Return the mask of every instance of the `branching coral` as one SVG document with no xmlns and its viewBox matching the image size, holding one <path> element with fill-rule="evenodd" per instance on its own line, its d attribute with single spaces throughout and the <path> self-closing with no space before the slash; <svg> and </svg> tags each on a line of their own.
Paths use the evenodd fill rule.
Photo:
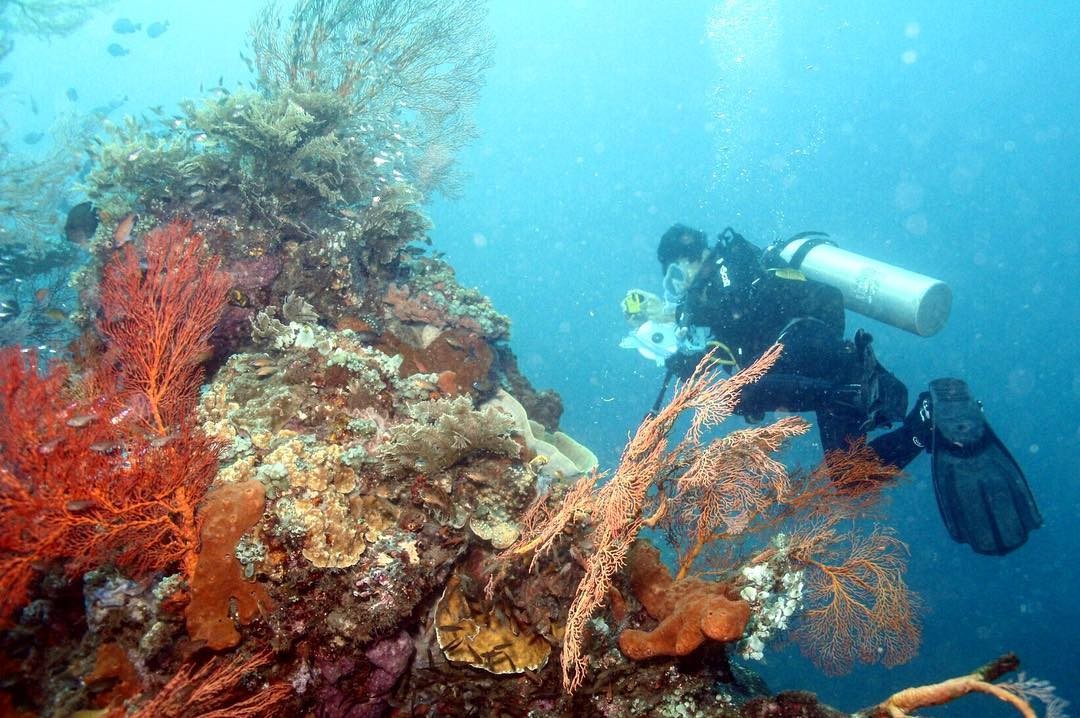
<svg viewBox="0 0 1080 718">
<path fill-rule="evenodd" d="M 890 665 L 911 658 L 919 641 L 914 599 L 903 583 L 902 545 L 882 532 L 863 539 L 836 529 L 841 519 L 852 518 L 871 503 L 875 485 L 866 478 L 895 475 L 895 469 L 883 467 L 863 444 L 829 456 L 819 470 L 792 480 L 784 466 L 770 456 L 788 439 L 807 430 L 803 420 L 788 417 L 768 426 L 747 429 L 704 443 L 705 431 L 727 417 L 735 408 L 740 388 L 760 377 L 780 354 L 776 346 L 751 367 L 725 382 L 710 374 L 706 358 L 662 412 L 645 420 L 629 443 L 613 478 L 598 488 L 595 473 L 573 485 L 552 508 L 541 500 L 524 516 L 522 536 L 502 556 L 548 550 L 568 526 L 584 518 L 592 545 L 585 562 L 587 570 L 568 613 L 562 659 L 564 686 L 571 692 L 580 685 L 589 663 L 584 648 L 587 621 L 606 602 L 616 574 L 622 570 L 636 535 L 645 526 L 660 526 L 676 551 L 676 576 L 650 582 L 662 588 L 660 597 L 636 588 L 635 593 L 661 626 L 650 634 L 624 632 L 624 653 L 632 658 L 676 653 L 709 637 L 698 617 L 715 614 L 730 620 L 718 634 L 733 642 L 748 633 L 744 655 L 760 658 L 764 640 L 772 631 L 785 629 L 802 598 L 805 574 L 815 610 L 809 616 L 810 646 L 826 665 L 846 666 L 855 654 L 867 661 L 883 657 Z M 732 588 L 692 576 L 710 548 L 735 546 L 747 536 L 759 536 L 754 554 L 724 561 L 710 555 L 711 572 L 737 582 Z M 686 435 L 672 450 L 667 448 L 669 434 L 682 411 L 695 412 Z M 784 526 L 804 527 L 794 538 L 776 533 Z M 773 547 L 760 549 L 760 537 L 775 534 Z"/>
<path fill-rule="evenodd" d="M 593 614 L 606 602 L 614 577 L 625 565 L 631 545 L 642 528 L 656 523 L 668 510 L 668 497 L 666 491 L 651 492 L 660 481 L 686 465 L 682 460 L 689 446 L 695 446 L 702 432 L 727 417 L 735 407 L 740 389 L 760 378 L 778 358 L 781 348 L 776 346 L 750 367 L 726 381 L 711 372 L 710 357 L 705 358 L 690 379 L 681 386 L 669 404 L 658 415 L 647 417 L 625 449 L 615 475 L 599 489 L 594 489 L 598 478 L 595 473 L 582 480 L 564 496 L 558 510 L 532 509 L 524 521 L 526 527 L 518 541 L 503 553 L 505 557 L 549 549 L 566 526 L 582 514 L 590 517 L 593 548 L 587 560 L 586 573 L 579 586 L 567 618 L 562 658 L 563 684 L 569 693 L 576 690 L 584 679 L 588 666 L 584 645 L 587 625 Z M 667 450 L 669 435 L 683 411 L 693 411 L 692 425 L 687 437 L 671 451 Z M 691 462 L 690 470 L 702 468 L 708 464 Z"/>
<path fill-rule="evenodd" d="M 268 649 L 245 658 L 240 655 L 214 657 L 201 665 L 195 662 L 185 663 L 161 690 L 132 714 L 132 718 L 178 718 L 197 715 L 203 718 L 268 718 L 282 713 L 286 702 L 293 692 L 289 684 L 279 681 L 259 686 L 253 693 L 245 687 L 260 669 L 264 669 L 272 663 L 273 655 Z"/>
<path fill-rule="evenodd" d="M 251 30 L 254 64 L 262 88 L 273 93 L 292 91 L 333 93 L 350 101 L 350 113 L 365 120 L 367 136 L 385 149 L 381 162 L 396 166 L 424 191 L 445 183 L 452 154 L 474 134 L 467 115 L 479 92 L 483 73 L 490 61 L 491 43 L 484 31 L 482 6 L 473 0 L 301 0 L 285 21 L 277 2 L 269 2 Z"/>
<path fill-rule="evenodd" d="M 992 696 L 1012 706 L 1025 718 L 1035 718 L 1036 714 L 1031 706 L 1031 699 L 1039 700 L 1046 705 L 1046 718 L 1065 718 L 1064 712 L 1067 702 L 1055 695 L 1054 687 L 1046 681 L 1026 678 L 1020 673 L 1020 680 L 1012 683 L 994 684 L 993 682 L 1006 673 L 1017 669 L 1019 662 L 1014 654 L 1006 654 L 969 674 L 936 683 L 905 689 L 894 694 L 877 706 L 857 713 L 855 718 L 909 718 L 914 710 L 926 707 L 942 705 L 972 693 L 981 693 Z"/>
<path fill-rule="evenodd" d="M 807 603 L 802 623 L 794 634 L 806 653 L 829 675 L 838 675 L 850 671 L 857 658 L 869 663 L 881 660 L 886 666 L 894 666 L 908 661 L 916 655 L 921 636 L 917 618 L 918 601 L 903 582 L 906 565 L 906 547 L 887 531 L 879 530 L 865 536 L 816 527 L 792 538 L 791 558 L 806 567 Z"/>
</svg>

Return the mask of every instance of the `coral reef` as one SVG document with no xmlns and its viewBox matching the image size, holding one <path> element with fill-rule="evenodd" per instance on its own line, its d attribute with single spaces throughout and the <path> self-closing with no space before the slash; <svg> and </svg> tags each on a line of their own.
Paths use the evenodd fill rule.
<svg viewBox="0 0 1080 718">
<path fill-rule="evenodd" d="M 361 718 L 482 715 L 577 716 L 840 716 L 807 692 L 775 695 L 733 656 L 760 660 L 768 643 L 802 617 L 792 635 L 830 672 L 844 671 L 858 658 L 903 663 L 918 649 L 917 601 L 904 584 L 904 546 L 883 530 L 863 537 L 850 527 L 878 498 L 864 477 L 890 474 L 862 444 L 831 455 L 815 471 L 790 471 L 772 455 L 807 426 L 795 417 L 713 438 L 707 433 L 734 410 L 740 388 L 762 376 L 781 349 L 727 381 L 704 362 L 667 407 L 637 428 L 610 479 L 600 473 L 596 455 L 559 429 L 563 403 L 555 392 L 537 392 L 521 373 L 509 345 L 510 323 L 478 290 L 464 287 L 430 244 L 425 195 L 453 188 L 452 154 L 473 132 L 467 116 L 490 56 L 481 4 L 466 0 L 300 0 L 286 18 L 269 2 L 253 26 L 252 91 L 214 88 L 173 117 L 111 123 L 92 151 L 82 212 L 94 219 L 63 250 L 36 237 L 56 221 L 59 189 L 72 180 L 51 157 L 24 187 L 14 180 L 5 145 L 0 165 L 6 219 L 0 225 L 0 282 L 39 270 L 32 296 L 2 296 L 12 337 L 41 337 L 77 291 L 80 338 L 60 364 L 14 346 L 0 353 L 0 714 Z M 1053 696 L 1039 680 L 994 683 L 1018 664 L 1007 659 L 967 676 L 897 693 L 860 716 L 896 718 L 977 689 L 1004 698 L 1024 713 L 1031 698 Z M 51 2 L 57 33 L 97 2 Z M 0 7 L 0 58 L 17 23 Z M 89 256 L 61 300 L 67 263 Z M 642 536 L 644 531 L 671 553 L 670 567 Z M 682 414 L 693 414 L 685 435 L 673 433 Z"/>
</svg>

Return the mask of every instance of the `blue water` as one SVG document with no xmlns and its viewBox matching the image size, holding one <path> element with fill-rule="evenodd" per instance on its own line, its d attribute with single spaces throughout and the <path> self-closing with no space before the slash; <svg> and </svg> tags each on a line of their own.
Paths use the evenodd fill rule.
<svg viewBox="0 0 1080 718">
<path fill-rule="evenodd" d="M 915 392 L 937 376 L 963 376 L 980 396 L 995 429 L 1024 465 L 1046 521 L 1024 548 L 1005 558 L 986 558 L 950 541 L 939 521 L 925 457 L 909 466 L 910 477 L 891 492 L 890 521 L 911 549 L 909 581 L 926 602 L 924 649 L 915 661 L 892 670 L 866 666 L 841 679 L 826 678 L 794 650 L 771 650 L 761 669 L 773 688 L 809 688 L 836 706 L 854 711 L 904 686 L 960 674 L 1007 650 L 1017 650 L 1028 673 L 1053 681 L 1066 698 L 1080 701 L 1080 612 L 1075 609 L 1080 425 L 1080 344 L 1076 330 L 1080 209 L 1075 161 L 1080 155 L 1076 56 L 1080 35 L 1075 3 L 694 2 L 548 0 L 532 3 L 504 0 L 493 3 L 490 20 L 498 46 L 476 117 L 482 136 L 460 158 L 469 175 L 461 198 L 431 201 L 434 247 L 447 253 L 464 283 L 477 286 L 513 319 L 512 345 L 533 384 L 558 390 L 566 404 L 562 427 L 593 448 L 608 468 L 657 393 L 662 371 L 617 344 L 625 330 L 618 304 L 628 288 L 659 289 L 655 247 L 662 231 L 677 220 L 715 233 L 730 224 L 759 245 L 802 230 L 826 230 L 849 249 L 946 280 L 956 296 L 952 317 L 943 332 L 927 340 L 849 314 L 849 329 L 869 328 L 880 360 Z M 123 0 L 66 39 L 43 42 L 21 36 L 3 68 L 14 76 L 0 94 L 12 138 L 47 129 L 57 114 L 126 98 L 120 114 L 199 95 L 199 87 L 249 79 L 238 53 L 258 3 L 194 1 L 175 3 Z M 164 36 L 115 35 L 110 26 L 118 18 L 172 21 Z M 950 716 L 1011 716 L 989 699 L 969 698 L 933 713 Z M 116 41 L 130 52 L 117 58 L 105 49 Z"/>
</svg>

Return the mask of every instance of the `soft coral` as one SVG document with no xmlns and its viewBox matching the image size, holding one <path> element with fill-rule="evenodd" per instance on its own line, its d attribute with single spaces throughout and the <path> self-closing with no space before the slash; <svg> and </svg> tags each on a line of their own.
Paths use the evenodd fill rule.
<svg viewBox="0 0 1080 718">
<path fill-rule="evenodd" d="M 149 438 L 127 430 L 104 410 L 109 402 L 100 398 L 95 403 L 71 402 L 63 396 L 68 372 L 60 365 L 43 375 L 37 371 L 38 357 L 12 348 L 0 351 L 0 413 L 7 419 L 0 427 L 0 621 L 7 620 L 27 599 L 40 568 L 59 562 L 70 577 L 109 562 L 137 577 L 179 562 L 187 574 L 192 570 L 198 539 L 196 510 L 217 470 L 216 451 L 207 438 L 184 424 L 165 440 Z"/>
</svg>

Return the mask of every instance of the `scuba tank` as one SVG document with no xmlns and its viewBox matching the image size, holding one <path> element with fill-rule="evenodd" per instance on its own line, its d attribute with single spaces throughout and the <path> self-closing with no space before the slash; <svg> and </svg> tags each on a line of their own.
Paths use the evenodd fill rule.
<svg viewBox="0 0 1080 718">
<path fill-rule="evenodd" d="M 769 254 L 780 257 L 787 266 L 800 271 L 809 279 L 833 286 L 841 291 L 847 309 L 924 337 L 932 336 L 944 326 L 951 310 L 952 292 L 948 285 L 939 280 L 841 249 L 823 232 L 805 232 L 775 243 L 769 250 Z"/>
</svg>

